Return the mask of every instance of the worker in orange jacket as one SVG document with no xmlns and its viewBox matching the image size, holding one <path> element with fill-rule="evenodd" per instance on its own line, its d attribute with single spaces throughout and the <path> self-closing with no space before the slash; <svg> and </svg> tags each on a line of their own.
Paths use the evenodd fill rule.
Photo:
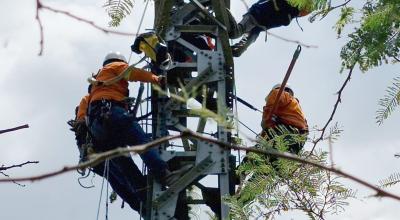
<svg viewBox="0 0 400 220">
<path fill-rule="evenodd" d="M 232 50 L 233 56 L 238 57 L 257 39 L 261 31 L 282 26 L 286 26 L 291 23 L 292 19 L 308 15 L 310 12 L 310 7 L 300 8 L 290 5 L 287 0 L 260 0 L 252 5 L 247 13 L 243 17 L 241 21 L 238 24 L 230 13 L 230 25 L 231 27 L 229 32 L 230 38 L 235 39 L 243 36 L 240 41 L 232 46 Z"/>
<path fill-rule="evenodd" d="M 102 152 L 121 147 L 139 145 L 147 143 L 151 141 L 150 137 L 145 133 L 138 123 L 135 116 L 130 113 L 125 101 L 129 97 L 128 82 L 136 81 L 147 82 L 154 84 L 160 85 L 163 79 L 147 71 L 137 68 L 128 65 L 125 57 L 118 52 L 110 52 L 104 59 L 103 66 L 92 80 L 89 95 L 84 97 L 77 112 L 77 121 L 82 121 L 86 114 L 87 119 L 87 126 L 93 142 L 93 148 L 95 152 Z M 135 210 L 140 211 L 140 202 L 145 208 L 147 186 L 145 178 L 134 162 L 131 157 L 121 156 L 110 160 L 108 164 L 104 163 L 94 167 L 93 171 L 102 176 L 106 175 L 105 169 L 108 167 L 108 180 L 115 192 Z M 167 163 L 161 159 L 157 149 L 153 148 L 140 155 L 142 159 L 155 179 L 164 184 L 170 185 L 181 173 L 176 171 L 172 172 L 168 171 Z"/>
<path fill-rule="evenodd" d="M 104 176 L 109 181 L 112 188 L 123 200 L 128 203 L 130 207 L 140 213 L 144 213 L 145 211 L 144 207 L 147 193 L 146 186 L 146 179 L 138 168 L 129 157 L 122 156 L 112 159 L 109 163 L 109 174 L 104 173 L 105 167 L 105 163 L 98 164 L 90 169 L 100 176 Z M 92 139 L 91 135 L 86 125 L 87 117 L 87 112 L 90 100 L 90 94 L 87 94 L 82 98 L 80 103 L 76 110 L 76 117 L 73 124 L 70 125 L 74 128 L 71 129 L 75 132 L 78 148 L 80 152 L 80 161 L 86 161 L 89 153 L 94 153 L 95 149 L 101 151 L 96 145 L 96 141 Z M 92 144 L 89 147 L 88 144 Z"/>
<path fill-rule="evenodd" d="M 284 132 L 289 132 L 295 134 L 299 134 L 306 135 L 308 132 L 308 128 L 307 121 L 302 110 L 298 99 L 294 97 L 294 93 L 290 86 L 286 85 L 282 94 L 277 101 L 277 95 L 282 84 L 276 84 L 272 89 L 272 90 L 266 98 L 266 104 L 263 108 L 263 113 L 261 125 L 263 131 L 261 136 L 268 140 L 273 139 L 277 135 L 281 135 L 286 133 Z M 289 152 L 296 154 L 303 148 L 305 141 L 303 142 L 289 141 L 289 145 L 288 148 Z M 272 112 L 275 104 L 277 106 L 275 112 Z M 286 137 L 290 139 L 290 136 Z"/>
</svg>

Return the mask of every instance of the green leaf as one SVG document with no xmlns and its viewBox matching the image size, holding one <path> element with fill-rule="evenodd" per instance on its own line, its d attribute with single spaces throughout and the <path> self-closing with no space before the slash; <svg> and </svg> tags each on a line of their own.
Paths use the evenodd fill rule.
<svg viewBox="0 0 400 220">
<path fill-rule="evenodd" d="M 380 125 L 384 122 L 385 118 L 386 120 L 398 105 L 399 105 L 400 101 L 400 77 L 396 77 L 398 78 L 395 78 L 393 84 L 386 89 L 387 93 L 379 102 L 379 106 L 381 107 L 377 112 L 377 117 L 376 115 L 377 123 Z"/>
</svg>

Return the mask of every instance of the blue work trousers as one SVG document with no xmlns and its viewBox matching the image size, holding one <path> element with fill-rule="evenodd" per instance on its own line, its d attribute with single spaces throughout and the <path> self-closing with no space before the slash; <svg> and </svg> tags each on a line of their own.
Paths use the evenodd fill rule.
<svg viewBox="0 0 400 220">
<path fill-rule="evenodd" d="M 123 106 L 112 102 L 107 102 L 108 104 L 100 102 L 89 105 L 89 129 L 94 138 L 94 147 L 97 152 L 102 152 L 114 149 L 118 147 L 133 146 L 147 143 L 151 140 L 145 133 L 136 120 Z M 135 197 L 144 203 L 146 194 L 141 192 L 146 185 L 146 180 L 131 157 L 121 156 L 110 160 L 109 173 L 109 181 L 112 187 L 117 193 L 122 198 L 132 206 L 137 207 L 138 200 L 130 197 Z M 157 149 L 151 149 L 139 155 L 155 177 L 158 178 L 165 176 L 167 166 L 166 162 L 161 159 Z M 104 168 L 104 163 L 101 167 L 94 168 L 95 172 L 101 175 Z"/>
<path fill-rule="evenodd" d="M 289 25 L 292 19 L 298 17 L 299 13 L 299 9 L 288 4 L 287 0 L 260 0 L 253 4 L 250 9 L 248 13 L 252 15 L 255 18 L 259 25 L 263 26 L 267 29 L 275 28 L 276 27 L 285 26 Z M 256 30 L 261 31 L 262 29 L 258 27 Z"/>
</svg>

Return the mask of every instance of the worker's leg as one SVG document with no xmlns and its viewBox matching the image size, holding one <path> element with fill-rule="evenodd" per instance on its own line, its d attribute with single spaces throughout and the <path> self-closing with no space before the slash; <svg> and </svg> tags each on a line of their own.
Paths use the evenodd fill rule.
<svg viewBox="0 0 400 220">
<path fill-rule="evenodd" d="M 248 13 L 256 20 L 258 24 L 268 29 L 274 28 L 282 26 L 286 26 L 290 24 L 291 20 L 299 15 L 299 10 L 295 7 L 291 6 L 286 0 L 261 0 L 254 4 L 253 4 Z"/>
<path fill-rule="evenodd" d="M 240 41 L 232 46 L 232 55 L 235 57 L 240 57 L 248 48 L 251 44 L 255 42 L 259 35 L 262 30 L 262 29 L 258 27 L 254 27 L 249 33 L 244 34 L 244 35 Z"/>
<path fill-rule="evenodd" d="M 243 20 L 236 26 L 237 27 L 232 29 L 234 33 L 231 34 L 232 38 L 240 36 L 244 34 L 243 38 L 239 42 L 232 46 L 233 56 L 238 57 L 246 51 L 249 46 L 256 40 L 262 30 L 266 30 L 277 27 L 289 25 L 292 19 L 298 16 L 299 12 L 297 8 L 290 5 L 284 0 L 261 0 L 254 4 L 253 4 L 248 13 L 243 16 Z"/>
<path fill-rule="evenodd" d="M 131 181 L 129 182 L 124 179 L 125 174 L 121 173 L 120 169 L 117 165 L 116 167 L 114 162 L 110 161 L 109 165 L 109 169 L 108 180 L 113 190 L 120 196 L 123 201 L 127 202 L 132 209 L 140 213 L 140 207 L 142 207 L 142 213 L 144 213 L 143 207 L 145 206 L 146 196 L 146 191 L 144 190 L 145 186 L 144 177 L 135 179 L 135 181 Z M 100 176 L 104 176 L 104 164 L 106 163 L 101 163 L 93 168 L 93 171 Z M 131 173 L 137 173 L 136 177 L 142 174 L 140 172 L 137 167 L 130 170 Z M 130 183 L 134 183 L 135 186 L 132 187 Z"/>
<path fill-rule="evenodd" d="M 112 106 L 109 117 L 110 121 L 110 130 L 112 133 L 112 146 L 124 146 L 128 145 L 132 146 L 144 144 L 150 142 L 150 139 L 143 130 L 133 116 L 130 115 L 124 108 L 117 106 Z M 144 162 L 153 174 L 158 178 L 164 177 L 166 174 L 167 166 L 166 162 L 162 160 L 157 150 L 153 148 L 140 155 Z"/>
</svg>

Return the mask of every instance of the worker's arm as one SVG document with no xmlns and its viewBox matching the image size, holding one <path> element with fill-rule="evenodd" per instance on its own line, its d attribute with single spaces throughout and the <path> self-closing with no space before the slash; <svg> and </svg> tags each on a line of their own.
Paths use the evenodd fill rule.
<svg viewBox="0 0 400 220">
<path fill-rule="evenodd" d="M 81 101 L 79 105 L 78 110 L 76 117 L 76 120 L 79 121 L 84 121 L 87 114 L 89 99 L 89 94 L 85 96 L 84 96 Z"/>
<path fill-rule="evenodd" d="M 133 67 L 130 73 L 126 79 L 126 80 L 131 81 L 149 82 L 155 84 L 159 84 L 160 82 L 159 77 L 150 72 L 146 71 L 145 70 Z"/>
<path fill-rule="evenodd" d="M 270 93 L 266 98 L 266 104 L 263 108 L 263 113 L 261 125 L 262 128 L 265 129 L 273 127 L 275 124 L 273 120 L 272 119 L 273 114 L 279 116 L 279 110 L 283 107 L 289 104 L 290 100 L 290 95 L 289 93 L 284 91 L 279 98 L 276 110 L 276 112 L 272 113 L 272 111 L 276 102 L 277 97 L 279 90 L 280 89 L 275 89 L 270 92 Z"/>
</svg>

